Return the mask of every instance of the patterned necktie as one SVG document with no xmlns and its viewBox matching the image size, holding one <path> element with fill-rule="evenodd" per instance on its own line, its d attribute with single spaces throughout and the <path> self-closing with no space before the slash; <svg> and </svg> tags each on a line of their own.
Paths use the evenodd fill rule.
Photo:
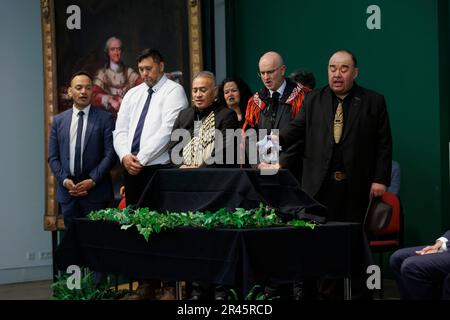
<svg viewBox="0 0 450 320">
<path fill-rule="evenodd" d="M 272 93 L 272 99 L 271 110 L 270 110 L 272 126 L 274 126 L 277 114 L 278 107 L 279 105 L 280 93 L 276 91 Z"/>
<path fill-rule="evenodd" d="M 143 129 L 143 128 L 151 99 L 154 92 L 152 88 L 148 88 L 148 96 L 145 102 L 144 107 L 140 116 L 135 132 L 132 144 L 131 153 L 136 156 L 139 152 L 140 148 L 140 142 Z"/>
<path fill-rule="evenodd" d="M 344 120 L 343 111 L 343 106 L 342 101 L 339 100 L 339 102 L 336 111 L 334 121 L 334 139 L 337 145 L 340 141 L 342 136 Z"/>
<path fill-rule="evenodd" d="M 81 149 L 82 141 L 82 136 L 84 117 L 84 113 L 85 112 L 81 111 L 78 114 L 78 120 L 77 133 L 75 151 L 74 172 L 74 174 L 76 178 L 80 178 L 81 176 L 82 171 L 81 166 L 81 154 L 82 150 Z"/>
</svg>

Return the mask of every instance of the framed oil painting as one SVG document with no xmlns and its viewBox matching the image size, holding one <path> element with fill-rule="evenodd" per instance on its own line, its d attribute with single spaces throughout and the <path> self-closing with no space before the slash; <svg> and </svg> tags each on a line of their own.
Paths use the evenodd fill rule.
<svg viewBox="0 0 450 320">
<path fill-rule="evenodd" d="M 137 70 L 136 57 L 145 48 L 157 48 L 165 59 L 165 70 L 168 77 L 182 84 L 189 94 L 190 80 L 194 74 L 202 69 L 201 0 L 131 0 L 127 1 L 115 0 L 41 0 L 44 68 L 44 99 L 46 150 L 46 158 L 48 154 L 48 143 L 50 128 L 53 116 L 73 106 L 66 92 L 72 74 L 80 70 L 88 71 L 94 78 L 94 92 L 92 104 L 111 112 L 115 117 L 120 107 L 121 100 L 128 89 L 140 83 L 140 77 Z M 46 166 L 46 202 L 44 218 L 44 229 L 50 231 L 60 230 L 64 229 L 63 219 L 59 212 L 56 196 L 56 182 L 48 166 Z M 112 173 L 117 195 L 117 188 L 120 172 L 115 174 L 113 169 Z"/>
</svg>

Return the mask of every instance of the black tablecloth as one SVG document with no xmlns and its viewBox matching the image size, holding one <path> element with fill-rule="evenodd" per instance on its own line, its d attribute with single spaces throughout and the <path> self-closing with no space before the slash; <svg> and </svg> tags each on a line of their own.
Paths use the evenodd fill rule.
<svg viewBox="0 0 450 320">
<path fill-rule="evenodd" d="M 253 169 L 209 169 L 171 169 L 159 170 L 148 184 L 137 206 L 150 208 L 162 212 L 168 211 L 179 212 L 188 210 L 195 211 L 216 211 L 221 208 L 238 208 L 251 209 L 259 207 L 260 203 L 276 208 L 281 214 L 287 217 L 306 218 L 324 223 L 325 208 L 301 190 L 297 181 L 287 169 L 280 170 L 274 175 L 264 175 L 261 170 Z"/>
<path fill-rule="evenodd" d="M 206 281 L 220 284 L 241 286 L 244 294 L 255 284 L 264 282 L 270 277 L 281 283 L 293 281 L 298 275 L 307 276 L 319 276 L 348 277 L 363 272 L 367 259 L 368 250 L 359 224 L 347 223 L 328 223 L 317 227 L 313 230 L 307 228 L 279 227 L 259 229 L 222 229 L 210 230 L 184 227 L 166 231 L 150 237 L 148 242 L 140 235 L 135 227 L 122 231 L 117 223 L 76 219 L 65 235 L 55 254 L 55 262 L 59 269 L 64 270 L 70 265 L 87 266 L 93 270 L 125 275 L 135 279 L 150 279 L 200 281 Z"/>
</svg>

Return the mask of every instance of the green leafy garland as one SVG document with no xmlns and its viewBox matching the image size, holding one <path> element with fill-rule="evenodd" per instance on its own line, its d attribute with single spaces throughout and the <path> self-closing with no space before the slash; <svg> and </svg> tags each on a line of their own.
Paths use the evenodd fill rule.
<svg viewBox="0 0 450 320">
<path fill-rule="evenodd" d="M 150 235 L 168 229 L 185 226 L 211 229 L 218 228 L 235 228 L 239 229 L 248 228 L 262 228 L 276 226 L 290 225 L 296 227 L 308 227 L 314 230 L 315 224 L 299 220 L 292 220 L 286 224 L 282 222 L 281 218 L 276 215 L 275 209 L 260 204 L 259 208 L 250 210 L 246 210 L 238 207 L 234 212 L 230 212 L 223 208 L 214 213 L 210 212 L 164 213 L 159 213 L 155 211 L 151 211 L 147 208 L 141 208 L 134 210 L 128 207 L 122 210 L 117 208 L 110 208 L 92 212 L 87 216 L 91 221 L 103 220 L 116 222 L 122 225 L 121 229 L 125 230 L 135 225 L 139 232 L 148 241 Z"/>
<path fill-rule="evenodd" d="M 113 285 L 109 279 L 105 282 L 99 284 L 95 284 L 93 272 L 90 272 L 80 278 L 80 289 L 69 289 L 68 282 L 70 275 L 68 274 L 64 274 L 59 277 L 57 281 L 52 284 L 53 294 L 53 299 L 56 300 L 114 300 L 122 298 L 133 293 L 129 290 L 121 290 L 117 291 L 113 289 Z"/>
</svg>

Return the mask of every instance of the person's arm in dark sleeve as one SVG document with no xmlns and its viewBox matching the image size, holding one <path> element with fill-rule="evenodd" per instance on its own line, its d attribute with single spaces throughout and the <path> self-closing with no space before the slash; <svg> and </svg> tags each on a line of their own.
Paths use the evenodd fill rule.
<svg viewBox="0 0 450 320">
<path fill-rule="evenodd" d="M 48 162 L 51 170 L 53 174 L 59 183 L 63 184 L 64 180 L 69 177 L 69 173 L 64 170 L 61 161 L 61 156 L 59 151 L 60 149 L 59 145 L 57 129 L 58 125 L 58 121 L 56 119 L 52 122 L 49 140 L 48 158 Z"/>
<path fill-rule="evenodd" d="M 300 110 L 295 119 L 291 121 L 288 125 L 280 130 L 279 141 L 282 148 L 286 150 L 295 144 L 298 145 L 294 148 L 301 150 L 303 149 L 305 137 L 306 129 L 306 118 L 309 106 L 309 100 L 307 96 Z"/>
</svg>

